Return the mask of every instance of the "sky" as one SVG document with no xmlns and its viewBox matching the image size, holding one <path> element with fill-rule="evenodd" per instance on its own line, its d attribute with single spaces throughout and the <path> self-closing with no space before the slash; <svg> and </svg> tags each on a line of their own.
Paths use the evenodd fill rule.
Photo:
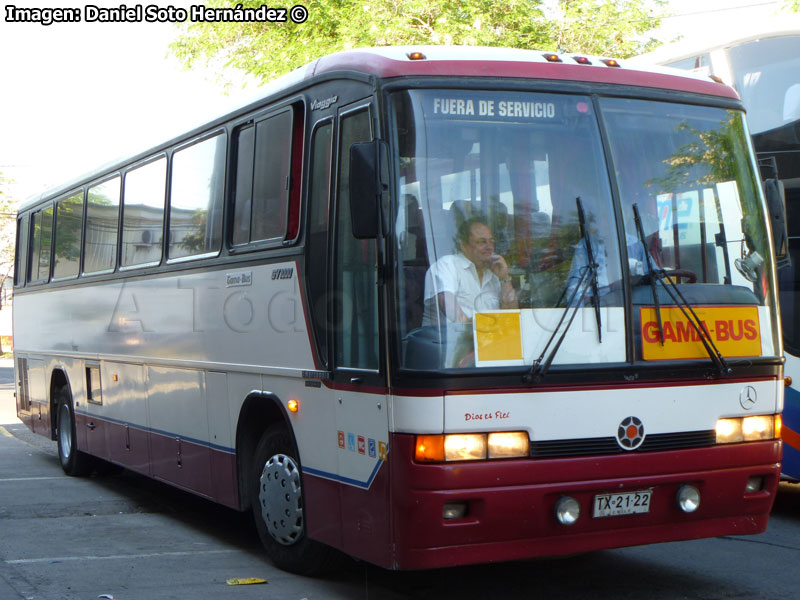
<svg viewBox="0 0 800 600">
<path fill-rule="evenodd" d="M 36 23 L 9 22 L 5 2 L 0 15 L 0 173 L 15 181 L 10 190 L 14 197 L 21 200 L 126 154 L 141 151 L 224 112 L 258 91 L 252 85 L 242 90 L 237 84 L 228 95 L 201 70 L 188 72 L 168 52 L 168 45 L 178 32 L 171 23 L 56 23 L 46 26 Z M 668 8 L 675 16 L 664 20 L 659 36 L 665 39 L 701 34 L 711 28 L 717 29 L 775 14 L 785 0 L 670 0 Z M 15 5 L 28 8 L 63 7 L 85 7 L 80 3 L 19 0 Z M 151 0 L 161 6 L 187 7 L 192 2 Z M 95 6 L 119 7 L 122 2 L 94 1 Z M 313 24 L 314 14 L 309 15 L 308 23 Z"/>
</svg>

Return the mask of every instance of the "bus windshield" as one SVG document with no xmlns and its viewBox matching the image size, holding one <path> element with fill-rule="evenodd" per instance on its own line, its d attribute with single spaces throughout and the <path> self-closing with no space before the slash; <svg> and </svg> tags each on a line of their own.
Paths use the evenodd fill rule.
<svg viewBox="0 0 800 600">
<path fill-rule="evenodd" d="M 769 243 L 741 113 L 723 109 L 604 97 L 596 106 L 587 95 L 447 90 L 409 90 L 392 94 L 399 191 L 395 221 L 401 366 L 412 369 L 470 369 L 490 367 L 528 367 L 539 356 L 566 310 L 578 312 L 552 364 L 609 364 L 629 360 L 624 289 L 630 284 L 634 292 L 652 268 L 670 271 L 691 302 L 709 306 L 744 305 L 775 311 L 771 294 Z M 766 331 L 746 355 L 775 355 L 774 332 Z M 597 105 L 608 132 L 611 157 L 605 156 Z M 613 164 L 621 205 L 615 204 L 608 164 Z M 644 240 L 633 223 L 633 205 L 640 213 Z M 653 297 L 635 292 L 633 304 L 653 303 Z M 621 215 L 625 230 L 618 232 L 615 215 Z M 597 268 L 588 271 L 589 254 Z"/>
</svg>

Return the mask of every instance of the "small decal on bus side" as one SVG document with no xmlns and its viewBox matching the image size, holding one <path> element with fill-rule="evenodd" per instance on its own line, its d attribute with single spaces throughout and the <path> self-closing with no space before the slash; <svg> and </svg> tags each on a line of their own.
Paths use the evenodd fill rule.
<svg viewBox="0 0 800 600">
<path fill-rule="evenodd" d="M 246 271 L 248 272 L 232 273 L 228 273 L 226 276 L 226 287 L 252 286 L 252 271 Z"/>
<path fill-rule="evenodd" d="M 287 267 L 285 268 L 278 268 L 273 270 L 271 280 L 277 280 L 292 279 L 294 271 L 294 267 Z"/>
</svg>

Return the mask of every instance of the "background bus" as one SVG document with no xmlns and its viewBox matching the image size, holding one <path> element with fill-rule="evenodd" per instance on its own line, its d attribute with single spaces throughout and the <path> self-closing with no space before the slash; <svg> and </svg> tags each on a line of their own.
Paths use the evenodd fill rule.
<svg viewBox="0 0 800 600">
<path fill-rule="evenodd" d="M 766 27 L 748 27 L 745 35 L 726 30 L 723 39 L 720 33 L 710 33 L 701 40 L 691 40 L 663 46 L 652 52 L 633 59 L 634 64 L 658 64 L 718 76 L 738 90 L 747 111 L 747 121 L 764 179 L 779 178 L 785 190 L 789 260 L 779 265 L 778 276 L 784 347 L 786 355 L 786 374 L 793 381 L 787 388 L 784 410 L 783 436 L 784 448 L 782 473 L 787 480 L 800 480 L 800 295 L 800 175 L 800 16 L 787 15 Z M 710 41 L 709 36 L 716 36 L 716 41 Z"/>
<path fill-rule="evenodd" d="M 739 101 L 732 89 L 703 77 L 678 77 L 629 68 L 615 60 L 500 49 L 427 47 L 349 51 L 320 59 L 274 84 L 263 99 L 147 151 L 74 180 L 21 206 L 18 221 L 15 323 L 18 416 L 34 431 L 57 440 L 61 464 L 68 474 L 84 474 L 98 457 L 235 508 L 252 511 L 268 555 L 282 568 L 308 573 L 329 564 L 331 547 L 387 568 L 412 569 L 495 561 L 765 530 L 778 482 L 783 388 L 775 277 L 768 220 Z"/>
</svg>

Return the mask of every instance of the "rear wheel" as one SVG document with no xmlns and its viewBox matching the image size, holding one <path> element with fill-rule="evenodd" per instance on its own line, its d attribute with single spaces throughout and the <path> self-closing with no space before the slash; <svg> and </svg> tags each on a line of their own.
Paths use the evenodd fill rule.
<svg viewBox="0 0 800 600">
<path fill-rule="evenodd" d="M 333 567 L 337 554 L 333 549 L 307 537 L 303 493 L 302 476 L 294 445 L 289 434 L 283 429 L 272 428 L 263 434 L 256 449 L 253 475 L 252 498 L 253 515 L 260 538 L 271 560 L 279 567 L 287 571 L 306 575 L 325 571 Z"/>
<path fill-rule="evenodd" d="M 61 387 L 57 393 L 57 436 L 59 459 L 64 472 L 73 476 L 85 475 L 91 472 L 93 465 L 91 457 L 77 449 L 76 425 L 72 400 L 67 387 Z"/>
</svg>

